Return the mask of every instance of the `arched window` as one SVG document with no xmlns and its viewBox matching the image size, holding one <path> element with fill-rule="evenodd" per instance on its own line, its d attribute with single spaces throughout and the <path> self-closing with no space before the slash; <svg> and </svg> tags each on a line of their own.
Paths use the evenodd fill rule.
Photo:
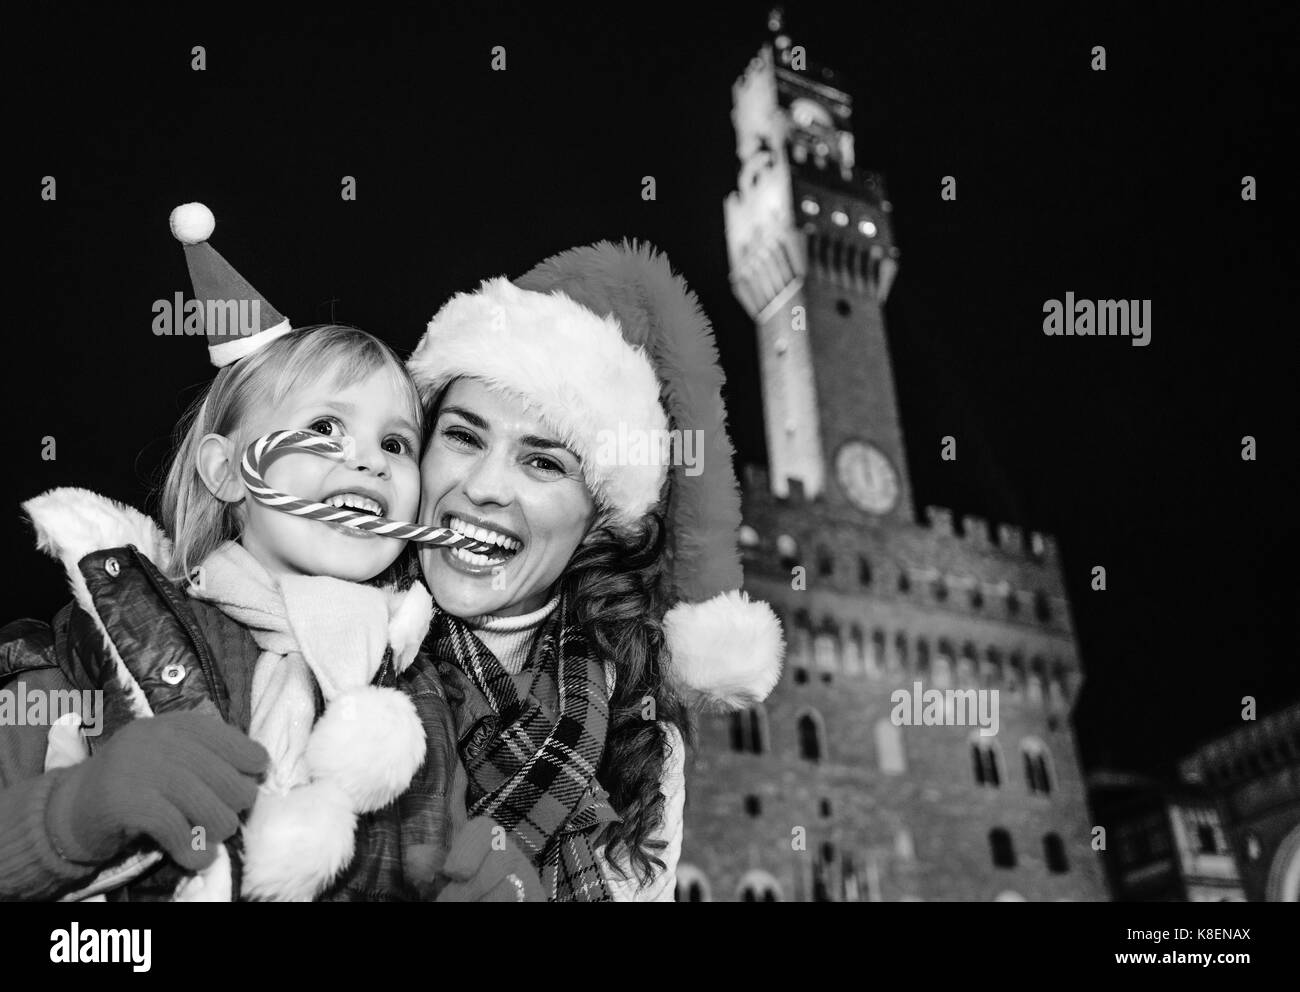
<svg viewBox="0 0 1300 992">
<path fill-rule="evenodd" d="M 1014 617 L 1018 616 L 1020 609 L 1020 603 L 1016 589 L 1009 589 L 1006 594 L 1005 601 L 1007 612 L 1009 616 Z"/>
<path fill-rule="evenodd" d="M 1034 593 L 1034 607 L 1036 619 L 1041 622 L 1045 623 L 1051 620 L 1052 614 L 1050 602 L 1047 596 L 1041 590 Z"/>
<path fill-rule="evenodd" d="M 1007 673 L 1007 687 L 1009 695 L 1016 699 L 1024 691 L 1026 679 L 1025 666 L 1022 656 L 1016 652 L 1010 656 Z"/>
<path fill-rule="evenodd" d="M 874 734 L 879 767 L 882 772 L 888 774 L 903 774 L 906 770 L 906 762 L 901 729 L 886 716 L 876 722 Z"/>
<path fill-rule="evenodd" d="M 744 802 L 744 808 L 747 815 L 751 817 L 757 817 L 761 815 L 762 811 L 761 800 L 759 796 L 753 794 L 745 795 Z"/>
<path fill-rule="evenodd" d="M 824 754 L 824 734 L 820 717 L 815 711 L 807 710 L 797 720 L 797 729 L 800 757 L 805 760 L 816 762 L 821 762 Z"/>
<path fill-rule="evenodd" d="M 940 640 L 932 671 L 932 686 L 941 689 L 952 688 L 954 660 L 951 644 L 946 640 Z"/>
<path fill-rule="evenodd" d="M 737 888 L 738 899 L 745 902 L 777 902 L 782 901 L 781 888 L 775 878 L 765 871 L 755 869 L 750 871 L 743 876 Z"/>
<path fill-rule="evenodd" d="M 858 580 L 860 585 L 864 587 L 870 586 L 872 579 L 872 572 L 869 561 L 864 555 L 858 555 Z"/>
<path fill-rule="evenodd" d="M 711 889 L 706 876 L 699 869 L 692 865 L 683 863 L 679 863 L 676 870 L 676 886 L 674 901 L 681 902 L 712 902 Z"/>
<path fill-rule="evenodd" d="M 818 576 L 824 578 L 832 578 L 834 575 L 834 559 L 830 552 L 824 547 L 817 548 L 817 556 Z"/>
<path fill-rule="evenodd" d="M 957 683 L 963 687 L 973 687 L 978 685 L 977 677 L 978 663 L 976 650 L 974 644 L 969 641 L 964 644 L 961 655 L 957 665 Z"/>
<path fill-rule="evenodd" d="M 1016 867 L 1016 858 L 1010 833 L 1005 828 L 995 828 L 989 832 L 989 838 L 993 863 L 996 867 L 1011 868 Z"/>
<path fill-rule="evenodd" d="M 917 674 L 924 678 L 929 676 L 930 670 L 930 649 L 927 641 L 922 638 L 918 638 L 916 646 L 916 670 Z"/>
<path fill-rule="evenodd" d="M 1046 864 L 1051 873 L 1066 873 L 1069 867 L 1064 844 L 1060 836 L 1053 832 L 1045 835 L 1043 839 Z"/>
<path fill-rule="evenodd" d="M 888 663 L 885 656 L 886 646 L 885 633 L 878 628 L 873 631 L 870 644 L 870 648 L 865 659 L 865 665 L 868 676 L 878 675 L 881 669 L 885 667 Z"/>
<path fill-rule="evenodd" d="M 895 638 L 895 650 L 890 659 L 889 667 L 892 672 L 910 670 L 909 646 L 905 633 L 899 632 Z"/>
<path fill-rule="evenodd" d="M 982 588 L 977 581 L 970 586 L 969 595 L 969 601 L 971 609 L 977 611 L 982 609 L 984 605 L 984 598 Z"/>
<path fill-rule="evenodd" d="M 898 580 L 898 589 L 900 593 L 905 594 L 909 593 L 911 589 L 911 582 L 909 573 L 906 564 L 899 567 Z"/>
<path fill-rule="evenodd" d="M 849 636 L 843 643 L 843 666 L 846 673 L 851 674 L 858 674 L 862 672 L 864 664 L 863 658 L 864 652 L 864 635 L 859 625 L 855 624 L 850 629 Z"/>
<path fill-rule="evenodd" d="M 996 648 L 991 647 L 986 650 L 982 681 L 985 687 L 992 688 L 1000 687 L 1003 681 L 1003 666 L 1001 654 Z"/>
<path fill-rule="evenodd" d="M 1031 794 L 1048 795 L 1052 790 L 1052 777 L 1048 749 L 1038 738 L 1027 738 L 1021 742 L 1027 786 Z"/>
<path fill-rule="evenodd" d="M 1033 704 L 1040 705 L 1044 702 L 1046 686 L 1046 672 L 1045 665 L 1041 657 L 1035 656 L 1031 661 L 1028 681 L 1026 691 L 1028 701 Z"/>
<path fill-rule="evenodd" d="M 970 738 L 974 777 L 978 785 L 999 788 L 1003 776 L 1002 772 L 1000 750 L 996 742 L 982 736 L 975 730 Z"/>
<path fill-rule="evenodd" d="M 765 708 L 760 704 L 745 710 L 734 712 L 730 715 L 730 736 L 732 750 L 741 753 L 763 754 L 767 749 L 767 724 Z"/>
</svg>

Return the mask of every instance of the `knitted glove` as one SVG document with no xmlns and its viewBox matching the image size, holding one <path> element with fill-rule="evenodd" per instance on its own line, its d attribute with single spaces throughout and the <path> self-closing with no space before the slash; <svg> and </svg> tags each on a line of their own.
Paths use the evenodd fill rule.
<svg viewBox="0 0 1300 992">
<path fill-rule="evenodd" d="M 69 860 L 91 864 L 107 861 L 140 836 L 152 837 L 180 867 L 197 872 L 213 862 L 222 843 L 240 828 L 239 814 L 252 806 L 268 757 L 264 749 L 235 728 L 210 715 L 181 712 L 134 720 L 115 734 L 93 757 L 60 774 L 67 776 L 52 790 L 45 821 L 55 847 Z M 202 849 L 195 850 L 193 827 L 204 829 Z"/>
<path fill-rule="evenodd" d="M 501 901 L 514 902 L 545 902 L 546 897 L 536 872 L 527 858 L 490 817 L 478 817 L 469 821 L 458 834 L 443 866 L 442 874 L 448 880 L 436 901 L 453 902 Z"/>
</svg>

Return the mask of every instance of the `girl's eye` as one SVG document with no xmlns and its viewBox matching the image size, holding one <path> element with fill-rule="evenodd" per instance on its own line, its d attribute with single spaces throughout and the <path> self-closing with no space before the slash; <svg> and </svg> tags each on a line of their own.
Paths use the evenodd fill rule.
<svg viewBox="0 0 1300 992">
<path fill-rule="evenodd" d="M 344 433 L 341 422 L 332 417 L 324 417 L 312 422 L 309 426 L 309 430 L 327 436 L 333 436 Z"/>
<path fill-rule="evenodd" d="M 411 440 L 403 436 L 398 435 L 387 438 L 383 443 L 384 450 L 390 453 L 397 454 L 412 454 L 414 451 L 414 445 Z"/>
</svg>

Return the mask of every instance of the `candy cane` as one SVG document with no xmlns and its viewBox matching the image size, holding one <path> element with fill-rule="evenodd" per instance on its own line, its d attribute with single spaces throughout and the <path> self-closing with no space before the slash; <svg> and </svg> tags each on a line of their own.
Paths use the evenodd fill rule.
<svg viewBox="0 0 1300 992">
<path fill-rule="evenodd" d="M 296 516 L 337 524 L 387 537 L 485 554 L 499 549 L 495 544 L 478 541 L 448 528 L 425 526 L 396 521 L 346 507 L 337 507 L 296 497 L 273 489 L 265 481 L 264 474 L 272 462 L 286 454 L 304 452 L 332 458 L 344 458 L 344 445 L 337 439 L 302 430 L 281 430 L 264 435 L 247 446 L 241 465 L 243 480 L 253 498 L 262 505 Z"/>
</svg>

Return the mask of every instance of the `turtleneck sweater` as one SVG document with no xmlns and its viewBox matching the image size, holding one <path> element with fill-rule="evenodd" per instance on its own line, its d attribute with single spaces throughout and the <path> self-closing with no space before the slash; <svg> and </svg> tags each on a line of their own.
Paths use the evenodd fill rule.
<svg viewBox="0 0 1300 992">
<path fill-rule="evenodd" d="M 538 610 L 517 616 L 482 615 L 465 619 L 465 623 L 495 656 L 506 672 L 514 676 L 519 675 L 528 659 L 537 632 L 558 606 L 559 598 L 558 594 Z"/>
</svg>

